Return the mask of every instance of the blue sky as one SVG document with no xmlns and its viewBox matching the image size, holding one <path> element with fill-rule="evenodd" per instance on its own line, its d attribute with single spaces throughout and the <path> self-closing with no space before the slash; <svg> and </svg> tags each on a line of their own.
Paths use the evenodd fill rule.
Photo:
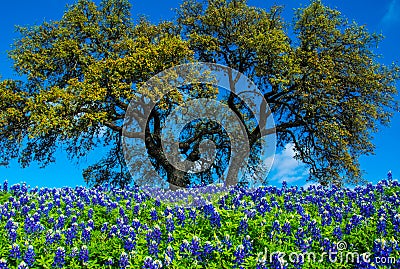
<svg viewBox="0 0 400 269">
<path fill-rule="evenodd" d="M 400 0 L 384 0 L 380 1 L 364 0 L 326 0 L 322 2 L 341 11 L 350 21 L 354 20 L 360 25 L 366 25 L 370 32 L 382 33 L 385 37 L 376 51 L 381 57 L 377 60 L 387 65 L 400 61 Z M 7 56 L 7 51 L 18 36 L 14 26 L 19 25 L 23 26 L 40 24 L 44 21 L 60 19 L 65 9 L 66 4 L 71 4 L 75 2 L 71 0 L 64 1 L 60 0 L 38 0 L 34 1 L 22 0 L 0 1 L 0 8 L 3 12 L 0 22 L 0 75 L 4 78 L 17 78 L 12 69 L 12 63 Z M 82 168 L 86 167 L 86 163 L 76 164 L 69 161 L 63 151 L 58 150 L 56 163 L 40 170 L 37 165 L 33 164 L 28 168 L 23 169 L 15 162 L 11 162 L 8 167 L 0 167 L 0 182 L 6 179 L 11 183 L 24 181 L 33 186 L 46 186 L 53 187 L 85 185 L 81 175 Z M 375 136 L 376 154 L 360 158 L 361 168 L 366 171 L 365 178 L 373 183 L 385 177 L 388 170 L 392 170 L 395 179 L 400 171 L 398 154 L 400 147 L 398 140 L 400 129 L 400 116 L 398 112 L 394 117 L 389 128 L 382 127 Z M 287 144 L 287 149 L 277 153 L 270 177 L 270 184 L 280 186 L 280 182 L 284 180 L 296 185 L 304 185 L 306 174 L 304 166 L 293 159 L 293 148 Z M 178 8 L 181 1 L 171 0 L 167 1 L 151 0 L 144 1 L 131 1 L 133 6 L 132 11 L 133 16 L 142 15 L 147 15 L 152 22 L 156 23 L 163 19 L 170 19 L 174 17 L 174 8 Z M 308 0 L 295 1 L 291 0 L 278 1 L 256 0 L 249 0 L 248 4 L 268 9 L 273 4 L 285 6 L 283 17 L 289 23 L 293 17 L 293 9 L 309 4 Z M 88 161 L 96 159 L 96 152 L 88 156 Z"/>
</svg>

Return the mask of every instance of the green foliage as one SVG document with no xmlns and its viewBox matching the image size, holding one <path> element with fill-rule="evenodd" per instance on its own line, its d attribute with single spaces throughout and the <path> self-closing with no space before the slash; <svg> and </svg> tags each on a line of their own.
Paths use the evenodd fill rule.
<svg viewBox="0 0 400 269">
<path fill-rule="evenodd" d="M 129 256 L 130 268 L 142 268 L 146 256 L 161 260 L 165 268 L 232 268 L 238 265 L 235 261 L 235 250 L 247 239 L 251 244 L 251 249 L 241 265 L 245 268 L 254 268 L 261 263 L 264 255 L 270 268 L 270 255 L 275 252 L 286 253 L 285 260 L 289 268 L 295 268 L 289 253 L 315 253 L 316 261 L 305 259 L 300 268 L 356 268 L 355 263 L 345 259 L 347 253 L 371 253 L 371 262 L 381 254 L 376 245 L 383 241 L 387 248 L 394 243 L 388 253 L 398 263 L 382 264 L 374 264 L 379 268 L 397 268 L 400 254 L 396 239 L 399 234 L 399 199 L 393 193 L 398 192 L 399 184 L 395 181 L 383 181 L 374 186 L 358 187 L 354 190 L 346 189 L 331 189 L 320 187 L 311 187 L 306 190 L 295 187 L 288 188 L 264 187 L 252 190 L 238 187 L 229 189 L 211 204 L 193 209 L 153 200 L 137 188 L 108 190 L 100 188 L 72 188 L 23 190 L 24 185 L 14 185 L 9 192 L 2 192 L 2 198 L 9 197 L 0 203 L 3 209 L 0 219 L 0 258 L 6 259 L 9 268 L 16 268 L 22 259 L 9 257 L 12 243 L 18 244 L 23 255 L 29 244 L 33 246 L 36 254 L 33 268 L 54 268 L 53 264 L 57 247 L 65 248 L 65 263 L 63 268 L 119 268 L 118 261 L 122 252 L 127 252 Z M 200 258 L 200 254 L 193 254 L 190 249 L 181 250 L 182 244 L 186 241 L 191 244 L 193 238 L 198 238 L 201 254 L 206 241 L 213 246 L 212 256 Z M 327 258 L 324 240 L 328 240 L 332 244 L 339 242 L 347 242 L 347 247 L 341 251 L 336 260 Z M 149 254 L 148 235 L 156 228 L 161 230 L 158 255 Z M 80 250 L 83 245 L 87 245 L 89 252 L 89 261 L 85 264 L 77 257 L 70 256 L 74 247 Z M 92 221 L 94 225 L 91 234 L 90 242 L 83 242 L 83 230 Z M 165 255 L 167 247 L 171 247 L 175 253 L 171 265 L 165 265 Z M 38 218 L 35 223 L 42 227 L 35 232 L 26 231 L 30 219 Z M 69 245 L 66 240 L 67 230 L 75 227 L 77 233 Z M 136 246 L 130 251 L 126 250 L 124 242 L 131 238 Z M 49 233 L 54 236 L 57 231 L 61 234 L 60 240 L 51 242 L 47 240 Z M 210 211 L 220 216 L 220 225 L 216 225 L 210 217 Z M 15 227 L 17 235 L 15 243 L 10 237 L 10 226 Z M 168 232 L 167 217 L 174 222 L 174 228 Z M 334 231 L 338 226 L 343 232 L 343 237 L 339 239 Z M 245 219 L 248 225 L 247 229 L 240 231 L 240 224 Z M 379 223 L 384 215 L 385 229 L 379 228 Z M 178 210 L 184 214 L 185 218 L 181 225 Z M 113 266 L 104 265 L 110 257 L 114 262 Z M 150 212 L 157 211 L 157 219 L 153 219 Z M 290 226 L 290 233 L 283 230 L 285 224 Z M 64 218 L 65 222 L 58 226 L 60 217 Z M 358 223 L 352 223 L 355 217 L 360 218 Z M 191 218 L 191 212 L 196 212 L 196 218 Z M 205 195 L 200 191 L 193 196 Z M 304 240 L 305 245 L 300 244 L 298 240 Z M 136 227 L 133 223 L 139 222 L 140 226 Z M 103 224 L 107 224 L 107 228 L 103 229 Z M 22 212 L 28 208 L 27 214 Z M 274 228 L 275 223 L 280 225 Z"/>
</svg>

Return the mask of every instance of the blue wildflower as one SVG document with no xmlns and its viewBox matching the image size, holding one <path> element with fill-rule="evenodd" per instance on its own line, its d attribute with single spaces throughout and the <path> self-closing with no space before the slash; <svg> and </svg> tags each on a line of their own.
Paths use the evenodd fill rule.
<svg viewBox="0 0 400 269">
<path fill-rule="evenodd" d="M 246 234 L 247 233 L 248 225 L 247 218 L 245 215 L 244 218 L 242 218 L 239 224 L 237 233 L 240 235 L 242 234 Z"/>
<path fill-rule="evenodd" d="M 1 260 L 0 258 L 0 269 L 9 269 L 7 263 L 7 259 L 6 261 L 3 257 Z"/>
<path fill-rule="evenodd" d="M 35 253 L 32 245 L 29 245 L 27 251 L 26 251 L 24 256 L 24 260 L 29 267 L 31 267 L 35 261 L 35 258 L 36 254 Z"/>
<path fill-rule="evenodd" d="M 243 245 L 239 245 L 234 252 L 234 256 L 235 258 L 234 262 L 238 265 L 242 264 L 243 263 L 246 256 L 246 254 L 245 249 Z"/>
<path fill-rule="evenodd" d="M 23 261 L 22 260 L 20 264 L 19 264 L 17 269 L 28 269 L 29 268 L 27 264 Z"/>
<path fill-rule="evenodd" d="M 55 254 L 53 265 L 53 267 L 62 268 L 64 266 L 65 262 L 65 251 L 63 247 L 58 247 Z"/>
<path fill-rule="evenodd" d="M 70 254 L 68 255 L 73 258 L 78 256 L 78 253 L 79 251 L 77 247 L 73 247 L 71 250 Z"/>
<path fill-rule="evenodd" d="M 120 269 L 124 269 L 128 267 L 129 265 L 129 258 L 127 254 L 128 253 L 123 252 L 122 253 L 119 260 L 119 265 Z"/>
<path fill-rule="evenodd" d="M 9 257 L 10 256 L 12 258 L 19 259 L 21 256 L 20 248 L 18 244 L 14 243 L 11 248 L 10 253 Z"/>
<path fill-rule="evenodd" d="M 336 226 L 333 232 L 333 235 L 336 236 L 337 239 L 342 240 L 343 237 L 341 228 L 338 226 Z"/>
<path fill-rule="evenodd" d="M 87 263 L 89 259 L 89 251 L 86 245 L 83 245 L 81 248 L 80 252 L 79 253 L 79 261 L 80 259 L 83 263 Z"/>
<path fill-rule="evenodd" d="M 84 228 L 81 235 L 81 240 L 86 243 L 89 243 L 91 238 L 91 230 L 93 230 L 89 227 L 85 228 Z"/>
<path fill-rule="evenodd" d="M 133 250 L 135 247 L 136 242 L 134 241 L 130 238 L 129 238 L 125 240 L 124 245 L 125 250 L 129 252 Z"/>
</svg>

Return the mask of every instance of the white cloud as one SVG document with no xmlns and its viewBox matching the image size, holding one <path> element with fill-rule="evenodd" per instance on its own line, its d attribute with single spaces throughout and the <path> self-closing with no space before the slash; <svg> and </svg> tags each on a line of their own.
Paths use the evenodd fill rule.
<svg viewBox="0 0 400 269">
<path fill-rule="evenodd" d="M 272 176 L 270 180 L 273 181 L 277 181 L 281 183 L 284 181 L 291 183 L 307 179 L 308 174 L 308 170 L 306 168 L 305 164 L 293 158 L 295 154 L 293 143 L 290 143 L 285 146 L 285 149 L 281 152 L 275 155 L 275 159 L 271 171 Z"/>
<path fill-rule="evenodd" d="M 308 182 L 304 184 L 303 187 L 305 189 L 306 189 L 311 186 L 317 186 L 315 187 L 319 186 L 319 184 L 314 182 Z"/>
<path fill-rule="evenodd" d="M 398 0 L 392 0 L 390 3 L 388 8 L 385 14 L 382 19 L 382 23 L 385 24 L 390 24 L 394 22 L 400 21 L 400 15 L 399 8 L 400 10 L 400 5 L 398 5 Z"/>
</svg>

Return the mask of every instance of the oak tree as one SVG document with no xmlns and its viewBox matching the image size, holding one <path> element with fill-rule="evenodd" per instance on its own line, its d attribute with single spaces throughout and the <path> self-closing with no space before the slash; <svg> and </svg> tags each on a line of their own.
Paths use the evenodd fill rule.
<svg viewBox="0 0 400 269">
<path fill-rule="evenodd" d="M 313 1 L 306 7 L 297 10 L 293 24 L 286 24 L 281 16 L 281 7 L 274 6 L 269 11 L 249 6 L 244 0 L 230 0 L 186 1 L 179 7 L 177 20 L 154 25 L 144 19 L 133 20 L 130 13 L 130 3 L 125 0 L 103 0 L 99 6 L 88 0 L 81 0 L 67 9 L 60 21 L 47 22 L 33 27 L 19 27 L 20 36 L 10 53 L 15 69 L 22 76 L 21 80 L 3 80 L 0 84 L 0 141 L 1 163 L 16 157 L 24 168 L 34 161 L 46 165 L 55 161 L 54 154 L 58 147 L 64 147 L 70 158 L 80 159 L 98 146 L 110 149 L 98 163 L 91 165 L 83 171 L 84 179 L 91 184 L 109 183 L 124 186 L 132 181 L 122 151 L 123 122 L 130 102 L 138 98 L 138 89 L 149 79 L 161 71 L 179 64 L 198 61 L 218 63 L 237 70 L 252 80 L 262 92 L 269 105 L 261 104 L 266 117 L 271 112 L 275 119 L 278 147 L 293 143 L 297 158 L 309 166 L 310 178 L 324 185 L 362 182 L 362 175 L 358 161 L 360 156 L 374 153 L 372 139 L 380 124 L 387 125 L 398 105 L 394 97 L 397 92 L 395 85 L 399 74 L 398 66 L 386 66 L 378 62 L 374 49 L 382 37 L 370 32 L 363 26 L 348 22 L 339 12 L 324 5 L 319 1 Z M 205 85 L 189 85 L 169 94 L 157 106 L 146 120 L 148 128 L 144 136 L 138 133 L 137 138 L 145 139 L 149 155 L 155 168 L 169 182 L 178 186 L 189 186 L 193 178 L 171 166 L 160 148 L 160 135 L 163 121 L 173 108 L 186 100 L 185 93 L 197 98 L 215 96 L 215 92 Z M 221 153 L 212 171 L 199 181 L 210 184 L 214 175 L 222 173 L 218 167 L 226 165 L 224 158 L 229 157 L 229 145 L 223 128 L 212 122 L 197 121 L 190 125 L 179 143 L 181 153 L 193 161 L 199 158 L 198 148 L 204 138 L 213 139 Z M 265 125 L 249 126 L 248 109 L 235 92 L 238 85 L 232 84 L 224 101 L 245 125 L 250 147 L 257 151 L 259 138 L 263 135 Z"/>
</svg>

